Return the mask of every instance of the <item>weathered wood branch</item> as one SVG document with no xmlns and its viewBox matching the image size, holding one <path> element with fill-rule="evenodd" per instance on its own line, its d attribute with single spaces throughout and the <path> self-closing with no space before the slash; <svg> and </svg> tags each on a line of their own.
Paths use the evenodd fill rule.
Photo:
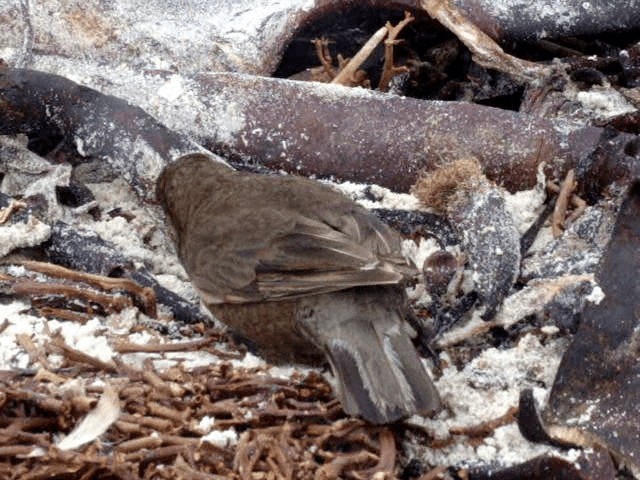
<svg viewBox="0 0 640 480">
<path fill-rule="evenodd" d="M 332 176 L 345 180 L 376 183 L 398 191 L 408 190 L 422 170 L 428 171 L 461 158 L 476 157 L 488 177 L 512 191 L 530 188 L 535 184 L 539 164 L 545 161 L 545 171 L 550 178 L 561 178 L 573 167 L 581 179 L 586 177 L 591 185 L 598 188 L 632 176 L 638 165 L 636 150 L 628 147 L 637 141 L 634 135 L 620 134 L 613 138 L 602 136 L 605 130 L 561 120 L 552 120 L 479 105 L 457 102 L 433 102 L 324 85 L 234 74 L 221 73 L 196 76 L 200 91 L 210 92 L 208 102 L 234 112 L 233 123 L 219 115 L 213 115 L 209 138 L 200 138 L 205 145 L 218 153 L 305 175 Z M 589 172 L 596 152 L 599 166 L 596 179 Z"/>
<path fill-rule="evenodd" d="M 172 158 L 201 148 L 183 135 L 171 131 L 141 109 L 113 96 L 103 94 L 59 76 L 38 71 L 0 67 L 0 134 L 25 134 L 29 136 L 41 136 L 62 137 L 66 144 L 75 148 L 82 157 L 104 160 L 129 183 L 140 196 L 148 199 L 153 197 L 155 179 L 166 162 Z"/>
<path fill-rule="evenodd" d="M 582 185 L 595 192 L 615 181 L 625 181 L 638 175 L 640 150 L 636 136 L 558 120 L 551 120 L 478 105 L 455 102 L 432 102 L 355 90 L 333 85 L 298 82 L 228 73 L 198 75 L 192 79 L 196 86 L 192 92 L 211 110 L 198 124 L 199 140 L 217 153 L 300 174 L 376 183 L 399 191 L 408 190 L 422 170 L 429 170 L 463 157 L 476 157 L 489 178 L 513 191 L 532 187 L 536 182 L 537 166 L 543 161 L 549 178 L 561 178 L 573 167 Z M 61 136 L 85 156 L 103 160 L 127 180 L 143 199 L 153 198 L 155 179 L 165 162 L 175 156 L 202 148 L 184 135 L 173 132 L 139 108 L 113 96 L 105 95 L 55 75 L 5 67 L 0 72 L 0 133 L 38 135 L 48 132 Z"/>
</svg>

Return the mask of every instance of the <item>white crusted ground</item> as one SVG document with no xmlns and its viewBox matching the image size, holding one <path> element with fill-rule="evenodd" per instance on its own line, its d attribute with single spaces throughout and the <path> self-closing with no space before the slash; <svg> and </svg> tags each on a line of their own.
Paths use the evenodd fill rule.
<svg viewBox="0 0 640 480">
<path fill-rule="evenodd" d="M 449 361 L 447 352 L 441 355 L 442 362 L 449 365 L 435 382 L 448 409 L 435 419 L 412 418 L 412 422 L 420 424 L 436 438 L 446 438 L 450 427 L 471 427 L 499 417 L 516 404 L 521 388 L 533 387 L 539 399 L 544 400 L 552 383 L 556 369 L 567 342 L 550 330 L 550 336 L 543 332 L 525 335 L 514 348 L 486 350 L 460 370 Z M 8 326 L 0 335 L 0 370 L 33 367 L 26 352 L 21 348 L 16 335 L 25 334 L 40 348 L 50 338 L 48 332 L 59 332 L 70 346 L 107 362 L 116 355 L 111 343 L 118 338 L 139 344 L 170 341 L 155 332 L 128 333 L 144 316 L 133 308 L 105 318 L 97 317 L 82 325 L 71 322 L 44 319 L 23 313 L 29 306 L 21 301 L 0 305 L 0 324 L 6 319 Z M 90 185 L 105 213 L 116 205 L 137 216 L 130 224 L 121 217 L 112 218 L 105 214 L 102 221 L 81 219 L 110 241 L 120 246 L 125 254 L 153 268 L 163 283 L 194 299 L 195 295 L 175 257 L 165 249 L 150 250 L 141 239 L 153 228 L 127 187 L 120 180 L 110 184 Z M 506 465 L 523 461 L 553 448 L 530 443 L 521 436 L 515 423 L 499 428 L 479 445 L 473 447 L 462 435 L 446 448 L 430 449 L 408 442 L 407 447 L 411 453 L 434 465 L 499 463 Z M 178 361 L 191 368 L 218 361 L 211 353 L 179 353 L 161 354 L 132 353 L 120 356 L 126 362 L 140 368 L 146 358 L 152 357 L 157 368 L 170 368 Z M 414 198 L 405 194 L 397 194 L 373 185 L 381 202 L 366 201 L 363 191 L 367 186 L 348 183 L 335 185 L 368 207 L 402 208 L 415 209 L 418 205 Z M 418 242 L 404 241 L 407 254 L 419 264 L 438 247 L 433 239 Z M 540 205 L 539 191 L 518 194 L 518 201 L 510 203 L 519 209 L 518 217 L 531 219 L 523 210 L 536 211 Z M 203 439 L 219 445 L 233 444 L 237 439 L 235 431 L 215 432 L 203 425 Z M 250 368 L 264 365 L 264 361 L 248 353 L 242 361 L 232 361 L 235 365 Z M 500 311 L 499 316 L 522 318 L 517 312 L 522 306 L 507 299 L 505 303 L 510 310 Z M 271 375 L 288 378 L 297 368 L 274 368 L 270 370 Z M 412 296 L 419 304 L 425 292 L 417 287 Z M 24 271 L 16 267 L 11 273 L 19 276 Z M 48 360 L 55 366 L 58 359 L 52 354 Z M 466 332 L 464 325 L 451 333 Z"/>
<path fill-rule="evenodd" d="M 219 136 L 238 130 L 243 120 L 234 114 L 233 105 L 205 105 L 198 96 L 198 88 L 188 79 L 188 74 L 218 69 L 254 73 L 265 73 L 274 67 L 265 63 L 265 45 L 272 44 L 291 12 L 313 5 L 313 0 L 241 0 L 234 2 L 195 2 L 159 2 L 49 0 L 42 2 L 0 0 L 0 10 L 9 12 L 0 39 L 0 56 L 10 63 L 62 74 L 73 80 L 139 104 L 177 130 L 196 133 L 194 118 L 202 125 L 215 125 Z M 456 368 L 443 353 L 442 361 L 450 363 L 436 383 L 448 408 L 434 420 L 412 418 L 439 439 L 447 436 L 451 427 L 471 427 L 500 416 L 517 403 L 519 389 L 533 387 L 539 400 L 545 400 L 567 341 L 548 328 L 524 337 L 512 348 L 486 350 L 462 368 Z M 106 361 L 115 355 L 109 340 L 119 336 L 131 342 L 170 341 L 155 333 L 127 333 L 143 316 L 133 309 L 105 318 L 94 318 L 84 325 L 36 317 L 23 312 L 30 306 L 19 300 L 0 303 L 0 323 L 8 322 L 0 334 L 0 369 L 20 369 L 34 367 L 16 336 L 25 335 L 39 347 L 50 337 L 44 331 L 59 331 L 70 346 Z M 95 222 L 82 212 L 65 213 L 68 221 L 89 222 L 100 235 L 122 247 L 123 253 L 152 268 L 162 284 L 193 300 L 197 299 L 175 257 L 164 246 L 160 237 L 151 241 L 152 250 L 141 239 L 155 228 L 122 182 L 90 186 L 104 212 L 116 206 L 137 214 L 130 224 L 119 216 Z M 552 448 L 526 442 L 513 423 L 499 428 L 479 445 L 473 447 L 461 436 L 448 447 L 435 450 L 408 443 L 409 450 L 433 465 L 493 463 L 515 464 Z M 395 194 L 379 186 L 365 186 L 346 183 L 337 187 L 368 207 L 416 209 L 418 205 L 412 196 Z M 545 196 L 540 188 L 506 198 L 520 233 L 532 222 Z M 135 354 L 123 356 L 131 365 L 139 365 L 150 356 L 160 366 L 167 368 L 180 361 L 192 366 L 219 360 L 211 354 Z M 37 244 L 49 235 L 41 227 L 26 231 L 7 231 L 0 225 L 0 257 L 12 246 Z M 576 94 L 576 99 L 605 116 L 628 108 L 619 98 L 603 97 L 601 91 Z M 236 431 L 212 432 L 213 417 L 200 422 L 204 440 L 222 446 L 237 442 Z M 497 314 L 502 318 L 522 319 L 521 309 L 541 306 L 541 302 L 526 305 L 516 296 L 505 301 L 505 307 Z M 418 264 L 437 247 L 432 240 L 405 247 Z M 567 23 L 575 20 L 555 2 L 546 1 L 540 11 L 543 16 L 561 16 Z M 490 13 L 500 16 L 522 2 L 511 1 L 483 2 Z M 254 367 L 263 362 L 249 353 L 239 365 Z M 362 190 L 368 187 L 382 200 L 376 203 L 364 198 Z M 287 377 L 294 369 L 272 368 L 272 375 Z M 55 366 L 57 359 L 51 355 L 48 360 Z M 227 118 L 227 123 L 216 122 L 220 117 Z"/>
</svg>

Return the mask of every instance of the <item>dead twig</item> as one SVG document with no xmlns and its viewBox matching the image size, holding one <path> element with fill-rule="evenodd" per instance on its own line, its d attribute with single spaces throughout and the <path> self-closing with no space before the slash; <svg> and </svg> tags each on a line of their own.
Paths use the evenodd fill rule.
<svg viewBox="0 0 640 480">
<path fill-rule="evenodd" d="M 57 424 L 57 419 L 49 417 L 31 417 L 29 418 L 13 418 L 10 424 L 7 428 L 11 428 L 15 430 L 28 431 L 32 430 L 36 430 L 40 431 L 44 429 L 51 428 Z"/>
<path fill-rule="evenodd" d="M 570 195 L 569 203 L 573 208 L 573 210 L 565 220 L 565 224 L 570 224 L 577 220 L 584 212 L 587 206 L 587 202 L 575 194 Z M 560 187 L 556 184 L 550 181 L 548 181 L 546 185 L 547 190 L 548 190 L 552 193 L 558 194 L 560 191 Z"/>
<path fill-rule="evenodd" d="M 46 317 L 52 317 L 64 320 L 72 321 L 80 324 L 84 324 L 90 320 L 92 316 L 84 313 L 58 308 L 51 307 L 47 306 L 43 306 L 36 309 L 41 316 Z"/>
<path fill-rule="evenodd" d="M 370 452 L 366 451 L 358 451 L 360 452 L 346 454 L 338 456 L 328 463 L 319 468 L 315 476 L 315 480 L 326 480 L 340 478 L 345 470 L 349 469 L 361 464 L 376 462 L 379 458 Z"/>
<path fill-rule="evenodd" d="M 285 477 L 288 479 L 292 479 L 294 474 L 293 454 L 291 446 L 297 443 L 292 437 L 294 430 L 291 424 L 285 424 L 277 440 L 275 453 L 278 464 Z"/>
<path fill-rule="evenodd" d="M 394 64 L 394 46 L 401 42 L 397 38 L 406 25 L 412 22 L 415 18 L 409 12 L 405 12 L 405 18 L 394 27 L 388 21 L 385 26 L 388 32 L 388 36 L 385 40 L 385 59 L 383 67 L 383 71 L 377 88 L 381 91 L 386 92 L 393 77 L 402 73 L 408 72 L 409 70 L 406 66 L 396 67 Z"/>
<path fill-rule="evenodd" d="M 233 468 L 238 472 L 242 480 L 251 480 L 253 471 L 255 466 L 263 452 L 264 448 L 261 444 L 253 441 L 256 436 L 255 431 L 246 431 L 241 437 L 236 449 L 236 453 L 233 464 Z"/>
<path fill-rule="evenodd" d="M 116 372 L 115 364 L 111 362 L 105 362 L 82 352 L 71 347 L 58 338 L 53 338 L 49 344 L 53 347 L 62 350 L 66 358 L 70 361 L 85 364 L 104 371 L 112 373 Z"/>
<path fill-rule="evenodd" d="M 276 474 L 276 478 L 287 480 L 292 480 L 294 471 L 292 463 L 292 458 L 284 452 L 289 450 L 289 445 L 290 435 L 292 428 L 289 424 L 285 424 L 276 435 L 263 440 L 267 445 L 265 461 L 271 471 Z"/>
<path fill-rule="evenodd" d="M 470 438 L 483 438 L 492 434 L 496 428 L 506 425 L 514 421 L 518 411 L 518 406 L 512 406 L 502 416 L 471 426 L 467 426 L 451 427 L 448 432 L 453 435 L 464 435 Z"/>
<path fill-rule="evenodd" d="M 434 468 L 420 477 L 419 480 L 436 480 L 444 477 L 442 476 L 447 472 L 448 468 L 449 467 L 443 466 L 439 466 Z"/>
<path fill-rule="evenodd" d="M 328 48 L 329 42 L 326 38 L 322 37 L 323 38 L 317 38 L 312 40 L 316 50 L 316 54 L 320 62 L 325 75 L 331 80 L 337 75 L 333 66 L 333 59 L 330 53 Z"/>
<path fill-rule="evenodd" d="M 119 420 L 113 424 L 117 429 L 123 433 L 128 435 L 135 434 L 139 434 L 142 430 L 139 424 L 132 423 L 120 420 Z"/>
<path fill-rule="evenodd" d="M 131 300 L 127 297 L 109 295 L 76 286 L 43 282 L 39 282 L 31 280 L 17 279 L 10 290 L 16 295 L 33 296 L 61 296 L 65 298 L 73 298 L 100 305 L 106 312 L 119 312 L 132 306 Z"/>
<path fill-rule="evenodd" d="M 155 292 L 151 288 L 142 286 L 130 279 L 126 278 L 117 278 L 107 277 L 69 269 L 61 266 L 50 263 L 33 261 L 24 261 L 19 264 L 30 270 L 48 275 L 57 278 L 61 278 L 78 282 L 83 282 L 100 289 L 108 291 L 124 291 L 140 301 L 144 313 L 153 318 L 157 318 L 157 308 Z"/>
<path fill-rule="evenodd" d="M 162 405 L 156 402 L 148 402 L 147 407 L 151 414 L 159 417 L 168 419 L 180 424 L 184 423 L 191 414 L 189 409 L 183 411 L 179 411 L 173 408 Z"/>
<path fill-rule="evenodd" d="M 11 389 L 7 388 L 3 391 L 7 395 L 7 400 L 18 401 L 22 401 L 34 404 L 39 408 L 43 410 L 61 415 L 66 413 L 69 409 L 65 402 L 59 399 L 53 398 L 47 396 L 24 388 L 18 389 Z"/>
<path fill-rule="evenodd" d="M 13 213 L 27 206 L 26 203 L 12 199 L 9 204 L 6 208 L 0 210 L 0 225 L 4 224 L 10 217 Z"/>
<path fill-rule="evenodd" d="M 388 31 L 386 26 L 376 31 L 372 36 L 343 68 L 333 79 L 330 83 L 344 85 L 351 85 L 359 83 L 356 77 L 356 73 L 360 67 L 387 35 Z"/>
<path fill-rule="evenodd" d="M 381 474 L 392 476 L 396 462 L 396 444 L 393 433 L 390 429 L 386 428 L 379 432 L 379 450 L 380 452 L 378 464 L 366 473 L 372 478 L 377 474 L 383 473 Z"/>
<path fill-rule="evenodd" d="M 32 364 L 38 362 L 46 368 L 50 368 L 49 364 L 46 357 L 43 353 L 41 349 L 36 346 L 32 339 L 30 335 L 26 334 L 17 334 L 16 339 L 17 343 L 26 351 Z"/>
<path fill-rule="evenodd" d="M 567 218 L 566 221 L 567 224 L 570 224 L 574 222 L 583 214 L 586 209 L 587 205 L 586 201 L 576 195 L 572 195 L 571 199 L 571 203 L 575 208 Z"/>
<path fill-rule="evenodd" d="M 229 351 L 224 351 L 217 348 L 210 347 L 206 347 L 201 350 L 207 352 L 223 360 L 239 360 L 243 358 L 244 354 L 239 352 Z"/>
<path fill-rule="evenodd" d="M 169 467 L 169 471 L 174 470 L 178 475 L 175 476 L 175 478 L 188 478 L 191 480 L 227 480 L 229 476 L 217 475 L 218 474 L 205 473 L 197 471 L 185 462 L 182 456 L 178 455 L 173 466 Z"/>
<path fill-rule="evenodd" d="M 308 430 L 311 435 L 318 436 L 314 441 L 314 444 L 319 448 L 323 448 L 328 439 L 333 438 L 343 438 L 350 434 L 355 430 L 362 427 L 366 424 L 360 420 L 354 419 L 342 419 L 328 426 L 322 425 L 311 425 Z"/>
<path fill-rule="evenodd" d="M 166 431 L 170 430 L 173 426 L 172 422 L 164 418 L 155 417 L 151 416 L 129 415 L 122 415 L 120 420 L 130 424 L 137 424 L 144 427 L 148 427 L 154 430 L 159 431 Z"/>
<path fill-rule="evenodd" d="M 181 397 L 185 392 L 184 388 L 172 382 L 167 382 L 158 375 L 157 373 L 150 369 L 148 369 L 141 372 L 143 380 L 147 383 L 152 386 L 156 389 L 168 395 L 175 397 Z"/>
<path fill-rule="evenodd" d="M 34 377 L 34 381 L 45 381 L 50 382 L 56 384 L 63 384 L 68 381 L 68 378 L 58 375 L 44 368 L 40 368 Z"/>
<path fill-rule="evenodd" d="M 549 73 L 548 68 L 535 63 L 523 60 L 508 54 L 490 37 L 481 30 L 461 13 L 459 9 L 453 6 L 449 0 L 421 0 L 420 5 L 433 18 L 437 20 L 448 29 L 471 51 L 474 61 L 483 67 L 500 71 L 510 75 L 515 79 L 528 84 L 538 78 L 548 77 Z"/>
<path fill-rule="evenodd" d="M 148 387 L 136 384 L 131 384 L 124 387 L 120 390 L 120 395 L 122 399 L 126 399 L 130 398 L 132 399 L 139 398 L 147 394 L 149 390 Z"/>
<path fill-rule="evenodd" d="M 116 448 L 117 451 L 123 453 L 128 453 L 137 452 L 144 449 L 154 449 L 160 447 L 162 444 L 162 439 L 156 436 L 144 436 L 146 437 L 137 438 L 120 443 Z"/>
<path fill-rule="evenodd" d="M 198 340 L 183 342 L 156 344 L 135 344 L 123 341 L 119 342 L 115 345 L 115 350 L 119 353 L 130 353 L 137 352 L 156 353 L 171 352 L 192 351 L 196 351 L 219 340 L 219 337 L 207 337 Z"/>
<path fill-rule="evenodd" d="M 16 424 L 12 424 L 11 426 L 0 430 L 0 443 L 8 443 L 11 441 L 16 441 L 32 443 L 46 447 L 50 444 L 50 438 L 48 434 L 44 433 L 33 433 L 20 430 Z"/>
<path fill-rule="evenodd" d="M 10 456 L 8 457 L 24 456 L 29 455 L 33 450 L 38 448 L 37 446 L 19 445 L 8 445 L 6 446 L 0 446 L 0 457 Z"/>
<path fill-rule="evenodd" d="M 552 231 L 555 238 L 560 237 L 565 229 L 565 222 L 569 200 L 573 194 L 577 185 L 573 169 L 568 171 L 566 176 L 560 187 L 552 216 Z"/>
</svg>

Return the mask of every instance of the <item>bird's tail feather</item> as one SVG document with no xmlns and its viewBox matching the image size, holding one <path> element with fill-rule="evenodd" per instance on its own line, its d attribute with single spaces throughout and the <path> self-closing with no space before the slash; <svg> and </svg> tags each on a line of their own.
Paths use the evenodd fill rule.
<svg viewBox="0 0 640 480">
<path fill-rule="evenodd" d="M 348 414 L 361 416 L 372 423 L 379 424 L 389 423 L 412 414 L 432 414 L 440 408 L 440 399 L 435 387 L 421 363 L 417 354 L 406 333 L 386 335 L 381 344 L 377 338 L 371 338 L 371 345 L 377 346 L 363 351 L 356 351 L 351 344 L 339 339 L 330 341 L 327 346 L 331 365 L 337 378 L 343 407 Z"/>
<path fill-rule="evenodd" d="M 402 310 L 375 294 L 369 299 L 361 291 L 358 295 L 345 299 L 345 305 L 331 310 L 335 314 L 330 318 L 321 319 L 313 336 L 316 343 L 326 352 L 338 383 L 338 393 L 346 412 L 351 415 L 358 415 L 375 424 L 389 423 L 412 414 L 432 414 L 441 408 L 440 398 L 412 343 L 401 315 Z M 331 300 L 335 307 L 342 300 L 333 293 Z"/>
</svg>

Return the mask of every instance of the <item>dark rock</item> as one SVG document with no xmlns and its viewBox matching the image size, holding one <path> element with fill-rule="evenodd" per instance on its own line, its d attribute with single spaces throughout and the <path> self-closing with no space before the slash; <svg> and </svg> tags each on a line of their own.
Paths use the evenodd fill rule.
<svg viewBox="0 0 640 480">
<path fill-rule="evenodd" d="M 555 439 L 583 446 L 604 445 L 618 461 L 626 465 L 635 473 L 640 472 L 640 420 L 638 406 L 640 402 L 640 365 L 638 361 L 640 354 L 640 267 L 640 182 L 636 181 L 629 189 L 619 213 L 609 246 L 598 268 L 596 278 L 605 295 L 598 304 L 589 304 L 585 309 L 580 327 L 562 360 L 543 416 L 549 433 Z"/>
</svg>

